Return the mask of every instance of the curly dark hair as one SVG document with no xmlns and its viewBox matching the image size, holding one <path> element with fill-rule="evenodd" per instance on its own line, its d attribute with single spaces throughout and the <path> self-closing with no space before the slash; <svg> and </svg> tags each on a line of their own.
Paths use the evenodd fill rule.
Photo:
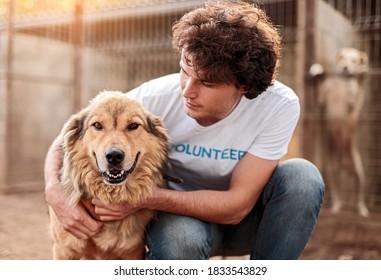
<svg viewBox="0 0 381 280">
<path fill-rule="evenodd" d="M 172 42 L 174 49 L 181 53 L 182 49 L 191 59 L 185 58 L 187 63 L 191 63 L 198 79 L 214 83 L 232 83 L 238 88 L 242 86 L 248 91 L 244 95 L 249 99 L 253 99 L 268 88 L 275 80 L 280 62 L 281 50 L 281 38 L 277 29 L 271 22 L 263 10 L 253 4 L 242 1 L 208 1 L 202 6 L 186 14 L 172 26 L 173 38 Z"/>
</svg>

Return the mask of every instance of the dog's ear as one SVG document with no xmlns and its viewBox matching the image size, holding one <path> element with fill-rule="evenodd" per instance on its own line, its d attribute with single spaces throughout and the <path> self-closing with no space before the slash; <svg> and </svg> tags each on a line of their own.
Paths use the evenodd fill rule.
<svg viewBox="0 0 381 280">
<path fill-rule="evenodd" d="M 166 130 L 164 127 L 162 120 L 158 117 L 148 113 L 147 118 L 148 131 L 165 142 L 165 144 L 168 140 L 168 135 Z"/>
<path fill-rule="evenodd" d="M 88 110 L 85 109 L 72 116 L 65 124 L 63 128 L 61 133 L 63 136 L 63 142 L 66 147 L 73 147 L 74 143 L 78 141 L 79 139 L 83 137 L 84 133 L 84 123 L 88 113 Z"/>
<path fill-rule="evenodd" d="M 339 60 L 343 59 L 344 55 L 343 53 L 344 53 L 343 49 L 340 49 L 336 51 L 335 55 L 336 61 L 341 61 Z"/>
<path fill-rule="evenodd" d="M 64 153 L 64 162 L 61 173 L 61 179 L 63 188 L 65 189 L 69 198 L 71 204 L 73 205 L 77 204 L 80 199 L 83 192 L 81 188 L 81 184 L 78 183 L 76 169 L 73 169 L 74 163 L 78 158 L 77 154 L 78 150 L 75 149 L 78 140 L 79 140 L 83 137 L 85 130 L 85 121 L 88 114 L 88 109 L 84 109 L 76 114 L 70 117 L 63 127 L 61 134 L 63 139 L 62 146 Z"/>
<path fill-rule="evenodd" d="M 368 70 L 368 57 L 367 53 L 360 51 L 359 50 L 360 64 L 360 68 L 361 66 L 360 72 L 363 74 L 367 72 L 368 72 L 369 68 Z"/>
</svg>

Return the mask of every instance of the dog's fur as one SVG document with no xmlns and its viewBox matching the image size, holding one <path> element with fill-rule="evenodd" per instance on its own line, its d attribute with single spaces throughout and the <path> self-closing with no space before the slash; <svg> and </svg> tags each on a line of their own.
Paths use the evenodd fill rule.
<svg viewBox="0 0 381 280">
<path fill-rule="evenodd" d="M 324 107 L 323 116 L 327 125 L 328 138 L 329 142 L 328 151 L 328 157 L 326 177 L 327 183 L 332 195 L 332 211 L 336 213 L 341 209 L 341 203 L 335 179 L 339 173 L 339 169 L 344 166 L 353 168 L 358 178 L 359 183 L 358 188 L 358 198 L 357 205 L 359 213 L 364 216 L 367 216 L 369 212 L 365 202 L 365 188 L 366 186 L 365 175 L 360 152 L 357 145 L 356 137 L 358 122 L 361 109 L 363 105 L 365 92 L 364 85 L 365 75 L 368 70 L 368 58 L 366 53 L 353 48 L 346 48 L 338 50 L 332 72 L 327 71 L 321 64 L 314 64 L 310 69 L 310 74 L 315 77 L 320 76 L 320 82 L 318 100 L 320 105 Z"/>
<path fill-rule="evenodd" d="M 162 173 L 167 163 L 168 145 L 167 147 L 168 136 L 160 119 L 147 111 L 137 102 L 118 92 L 102 92 L 95 97 L 88 106 L 77 114 L 72 116 L 64 126 L 62 132 L 64 157 L 61 177 L 63 186 L 70 199 L 71 204 L 75 205 L 82 199 L 97 198 L 105 204 L 122 202 L 126 201 L 134 205 L 152 194 L 155 187 L 164 187 L 164 183 Z M 81 240 L 68 233 L 59 222 L 54 212 L 50 208 L 51 228 L 54 242 L 53 255 L 54 259 L 141 259 L 145 257 L 144 234 L 146 225 L 154 217 L 154 212 L 147 210 L 141 210 L 121 221 L 111 222 L 106 222 L 99 233 L 89 240 Z"/>
</svg>

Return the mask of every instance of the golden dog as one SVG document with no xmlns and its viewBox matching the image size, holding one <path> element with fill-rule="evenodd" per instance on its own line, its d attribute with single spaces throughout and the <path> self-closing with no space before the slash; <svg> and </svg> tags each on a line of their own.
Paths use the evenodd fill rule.
<svg viewBox="0 0 381 280">
<path fill-rule="evenodd" d="M 102 92 L 93 99 L 88 106 L 77 114 L 72 116 L 64 126 L 62 131 L 64 156 L 61 178 L 63 187 L 69 196 L 71 204 L 75 205 L 82 199 L 97 198 L 105 204 L 122 202 L 126 201 L 133 205 L 151 195 L 155 188 L 164 186 L 163 171 L 167 164 L 168 144 L 168 137 L 160 119 L 146 111 L 139 103 L 118 92 Z M 144 259 L 145 255 L 144 236 L 145 227 L 154 216 L 154 212 L 149 210 L 141 210 L 120 221 L 106 222 L 101 231 L 89 240 L 80 240 L 63 229 L 54 212 L 50 208 L 51 228 L 54 242 L 53 255 L 54 259 Z"/>
<path fill-rule="evenodd" d="M 341 209 L 341 202 L 337 186 L 336 178 L 342 166 L 352 166 L 358 179 L 358 198 L 357 205 L 359 213 L 363 216 L 367 216 L 369 212 L 365 202 L 365 175 L 360 152 L 357 145 L 357 129 L 360 112 L 364 102 L 365 88 L 365 75 L 368 70 L 368 57 L 366 53 L 353 48 L 345 48 L 338 50 L 331 72 L 327 72 L 321 64 L 313 64 L 310 69 L 310 74 L 315 77 L 320 75 L 322 78 L 319 90 L 319 104 L 324 107 L 324 112 L 323 116 L 327 123 L 327 128 L 329 144 L 327 168 L 327 182 L 332 195 L 332 211 L 335 213 Z"/>
</svg>

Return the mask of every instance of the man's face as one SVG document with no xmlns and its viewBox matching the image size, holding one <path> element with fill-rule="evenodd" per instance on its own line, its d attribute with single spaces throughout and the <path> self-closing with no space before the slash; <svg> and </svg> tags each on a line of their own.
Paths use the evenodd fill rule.
<svg viewBox="0 0 381 280">
<path fill-rule="evenodd" d="M 193 67 L 187 64 L 183 52 L 180 62 L 180 83 L 184 104 L 184 109 L 187 115 L 195 119 L 201 126 L 209 126 L 223 119 L 229 115 L 239 103 L 245 91 L 242 87 L 238 89 L 232 84 L 217 84 L 206 81 L 199 80 L 193 69 Z M 191 56 L 187 56 L 187 59 L 191 59 Z"/>
</svg>

